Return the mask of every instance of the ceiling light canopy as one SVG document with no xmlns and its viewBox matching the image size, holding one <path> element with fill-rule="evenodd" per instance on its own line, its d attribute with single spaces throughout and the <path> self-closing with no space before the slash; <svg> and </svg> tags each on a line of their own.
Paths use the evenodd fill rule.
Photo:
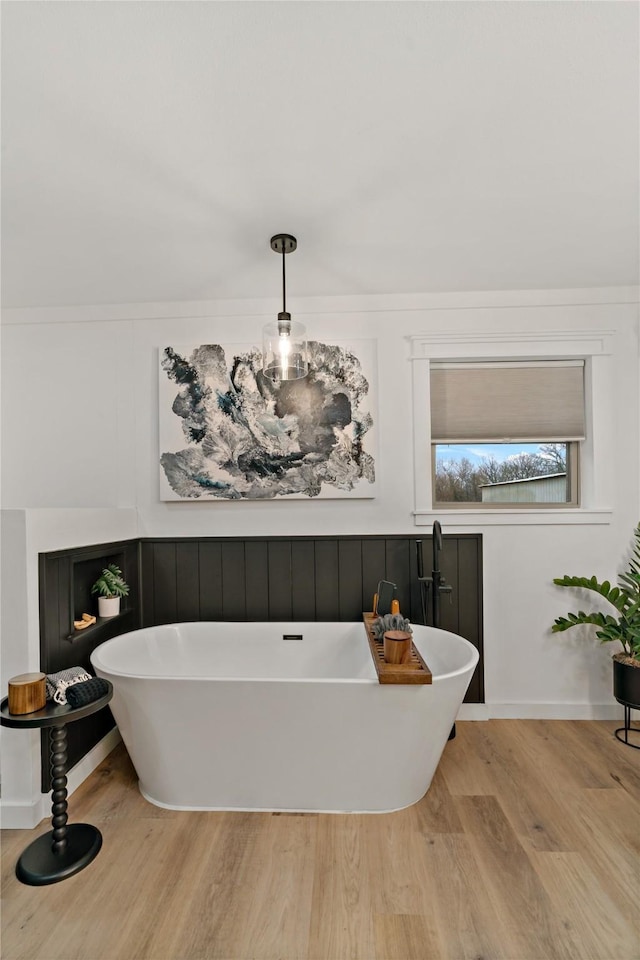
<svg viewBox="0 0 640 960">
<path fill-rule="evenodd" d="M 309 371 L 306 329 L 303 324 L 292 320 L 286 309 L 286 285 L 285 262 L 286 255 L 297 249 L 297 239 L 289 234 L 278 234 L 271 237 L 270 244 L 273 251 L 282 255 L 283 309 L 278 314 L 277 321 L 266 324 L 263 329 L 263 375 L 276 382 L 295 380 L 305 377 Z"/>
</svg>

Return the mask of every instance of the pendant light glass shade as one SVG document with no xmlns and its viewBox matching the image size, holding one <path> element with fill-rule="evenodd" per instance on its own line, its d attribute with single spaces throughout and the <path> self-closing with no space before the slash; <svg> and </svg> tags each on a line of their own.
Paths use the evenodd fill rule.
<svg viewBox="0 0 640 960">
<path fill-rule="evenodd" d="M 308 374 L 308 355 L 305 326 L 301 323 L 289 320 L 281 320 L 282 314 L 279 314 L 279 320 L 264 325 L 263 332 L 263 371 L 264 375 L 277 382 L 302 378 Z"/>
<path fill-rule="evenodd" d="M 309 373 L 308 351 L 305 326 L 301 323 L 291 320 L 291 315 L 286 310 L 285 254 L 295 251 L 297 244 L 296 239 L 289 234 L 279 234 L 271 238 L 271 248 L 282 255 L 283 299 L 283 309 L 278 315 L 278 320 L 265 325 L 263 329 L 262 358 L 263 362 L 262 373 L 274 382 L 289 381 L 303 378 Z"/>
</svg>

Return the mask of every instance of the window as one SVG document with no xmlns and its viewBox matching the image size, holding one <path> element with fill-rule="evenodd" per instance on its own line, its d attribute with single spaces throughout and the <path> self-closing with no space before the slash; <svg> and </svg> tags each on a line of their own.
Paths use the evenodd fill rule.
<svg viewBox="0 0 640 960">
<path fill-rule="evenodd" d="M 468 505 L 576 505 L 578 501 L 578 441 L 584 438 L 584 362 L 576 361 L 432 363 L 430 380 L 433 507 Z"/>
<path fill-rule="evenodd" d="M 554 307 L 540 306 L 534 314 L 530 307 L 505 308 L 498 317 L 477 316 L 487 324 L 469 323 L 469 310 L 449 310 L 431 314 L 433 329 L 410 337 L 413 393 L 414 521 L 417 526 L 430 526 L 435 516 L 441 519 L 448 513 L 454 526 L 474 526 L 548 524 L 610 524 L 615 490 L 615 432 L 610 428 L 616 417 L 616 392 L 614 356 L 615 331 L 587 327 L 560 327 Z M 572 409 L 569 396 L 556 397 L 556 403 L 550 406 L 551 417 L 542 431 L 542 418 L 532 425 L 532 433 L 515 433 L 512 425 L 497 436 L 473 435 L 473 448 L 505 442 L 530 445 L 566 444 L 567 468 L 570 474 L 571 498 L 564 503 L 453 501 L 436 501 L 434 493 L 435 464 L 440 447 L 448 446 L 450 455 L 455 444 L 469 444 L 467 435 L 432 434 L 432 400 L 431 379 L 440 369 L 448 378 L 458 368 L 470 374 L 473 369 L 497 372 L 510 368 L 515 371 L 540 368 L 561 372 L 555 383 L 580 384 L 573 426 L 567 419 L 560 430 L 560 415 Z M 496 403 L 497 386 L 494 391 L 493 416 L 524 408 L 525 413 L 547 409 L 551 385 L 532 401 L 533 393 L 527 388 L 517 403 L 506 397 Z M 453 410 L 451 390 L 445 396 L 448 411 Z M 488 399 L 474 409 L 489 410 Z"/>
</svg>

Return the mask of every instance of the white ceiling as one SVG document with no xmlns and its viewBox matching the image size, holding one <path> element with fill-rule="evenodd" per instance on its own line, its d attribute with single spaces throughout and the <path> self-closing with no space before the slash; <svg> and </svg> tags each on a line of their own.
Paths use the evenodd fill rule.
<svg viewBox="0 0 640 960">
<path fill-rule="evenodd" d="M 629 285 L 638 283 L 638 5 L 634 2 L 235 2 L 16 2 L 2 3 L 3 301 L 9 307 L 280 296 L 280 265 L 268 246 L 271 233 L 290 232 L 298 236 L 299 250 L 287 260 L 289 296 Z"/>
</svg>

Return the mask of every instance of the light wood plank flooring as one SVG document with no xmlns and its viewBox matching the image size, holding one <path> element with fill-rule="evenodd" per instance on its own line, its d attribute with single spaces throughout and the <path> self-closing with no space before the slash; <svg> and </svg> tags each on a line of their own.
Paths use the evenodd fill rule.
<svg viewBox="0 0 640 960">
<path fill-rule="evenodd" d="M 296 815 L 257 813 L 180 813 L 157 808 L 140 797 L 131 763 L 122 745 L 107 758 L 70 800 L 70 820 L 95 823 L 103 832 L 104 846 L 94 863 L 72 879 L 40 889 L 19 884 L 14 875 L 15 860 L 26 844 L 49 827 L 45 820 L 36 831 L 3 831 L 2 959 L 11 960 L 547 960 L 640 960 L 640 754 L 612 738 L 613 723 L 549 721 L 458 722 L 456 739 L 448 743 L 430 791 L 416 806 L 388 815 Z"/>
</svg>

